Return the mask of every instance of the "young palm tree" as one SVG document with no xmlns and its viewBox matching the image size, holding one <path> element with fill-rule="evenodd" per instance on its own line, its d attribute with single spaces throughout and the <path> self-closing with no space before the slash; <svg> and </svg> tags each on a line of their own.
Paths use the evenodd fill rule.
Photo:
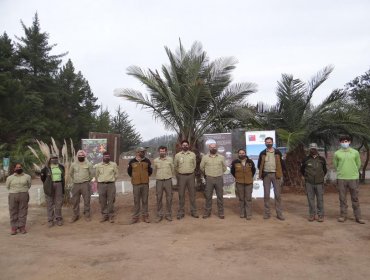
<svg viewBox="0 0 370 280">
<path fill-rule="evenodd" d="M 215 128 L 229 126 L 233 113 L 238 111 L 245 103 L 245 98 L 250 94 L 256 91 L 256 85 L 252 83 L 242 83 L 232 84 L 231 72 L 235 69 L 236 60 L 231 57 L 221 58 L 211 62 L 199 42 L 193 43 L 191 49 L 186 51 L 180 41 L 180 47 L 174 54 L 169 48 L 165 47 L 170 64 L 162 66 L 162 77 L 156 69 L 145 71 L 135 65 L 128 68 L 128 75 L 133 76 L 145 85 L 148 91 L 148 96 L 134 89 L 128 89 L 116 90 L 116 95 L 138 104 L 153 112 L 153 116 L 163 122 L 166 128 L 174 130 L 178 136 L 178 140 L 188 140 L 193 146 L 198 148 L 198 141 L 203 134 Z"/>
</svg>

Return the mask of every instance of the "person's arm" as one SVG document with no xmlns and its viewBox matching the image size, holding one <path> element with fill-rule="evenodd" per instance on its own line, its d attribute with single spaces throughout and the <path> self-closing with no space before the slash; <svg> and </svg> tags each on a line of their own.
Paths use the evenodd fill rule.
<svg viewBox="0 0 370 280">
<path fill-rule="evenodd" d="M 360 156 L 358 151 L 356 151 L 356 159 L 355 157 L 357 169 L 360 170 L 361 166 L 361 161 Z"/>
<path fill-rule="evenodd" d="M 27 174 L 27 186 L 29 190 L 31 187 L 32 180 L 30 175 Z"/>
<path fill-rule="evenodd" d="M 262 151 L 259 155 L 257 166 L 259 170 L 260 169 L 262 160 Z"/>
<path fill-rule="evenodd" d="M 223 171 L 224 173 L 227 169 L 225 162 L 225 158 L 223 156 L 222 158 L 222 165 Z"/>
<path fill-rule="evenodd" d="M 89 167 L 88 166 L 90 181 L 95 175 L 95 170 L 91 162 L 90 161 L 88 165 Z"/>
<path fill-rule="evenodd" d="M 233 176 L 234 178 L 235 176 L 235 162 L 234 160 L 231 164 L 230 168 L 230 172 Z"/>
<path fill-rule="evenodd" d="M 45 166 L 41 171 L 40 176 L 42 182 L 45 182 L 47 176 L 47 172 L 48 168 Z"/>
<path fill-rule="evenodd" d="M 131 159 L 128 165 L 127 172 L 130 177 L 132 177 L 132 166 L 131 165 L 132 161 Z"/>
<path fill-rule="evenodd" d="M 178 171 L 178 158 L 177 153 L 174 158 L 174 169 L 177 174 Z"/>
<path fill-rule="evenodd" d="M 118 176 L 118 172 L 119 174 L 117 165 L 115 162 L 114 167 L 114 177 L 117 181 Z"/>
<path fill-rule="evenodd" d="M 6 182 L 6 188 L 9 190 L 10 189 L 11 177 L 9 177 L 11 176 L 7 177 Z"/>
<path fill-rule="evenodd" d="M 151 165 L 151 161 L 148 159 L 147 158 L 148 166 L 148 172 L 149 176 L 151 176 L 153 172 L 153 169 Z"/>
<path fill-rule="evenodd" d="M 201 160 L 200 166 L 200 170 L 204 175 L 205 173 L 205 159 L 206 155 L 204 155 Z"/>
<path fill-rule="evenodd" d="M 338 161 L 337 152 L 334 153 L 333 161 L 333 165 L 336 171 L 338 170 Z"/>
<path fill-rule="evenodd" d="M 301 164 L 301 166 L 300 171 L 303 176 L 305 175 L 306 162 L 306 158 Z"/>
<path fill-rule="evenodd" d="M 172 177 L 175 177 L 176 176 L 174 166 L 174 164 L 172 159 L 170 159 L 170 163 L 171 169 Z"/>
<path fill-rule="evenodd" d="M 325 175 L 327 174 L 327 166 L 325 158 L 322 157 L 323 170 Z"/>
<path fill-rule="evenodd" d="M 251 160 L 249 160 L 251 165 L 252 175 L 254 176 L 256 172 L 256 168 L 254 162 Z"/>
</svg>

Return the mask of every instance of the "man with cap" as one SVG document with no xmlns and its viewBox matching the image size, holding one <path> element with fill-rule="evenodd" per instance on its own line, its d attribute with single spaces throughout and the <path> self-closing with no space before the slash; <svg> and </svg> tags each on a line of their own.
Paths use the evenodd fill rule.
<svg viewBox="0 0 370 280">
<path fill-rule="evenodd" d="M 233 161 L 231 165 L 230 172 L 235 178 L 237 192 L 238 192 L 240 207 L 240 218 L 245 218 L 248 220 L 250 220 L 252 216 L 252 200 L 253 182 L 253 178 L 255 174 L 256 170 L 254 162 L 246 156 L 246 149 L 238 149 L 238 158 Z"/>
<path fill-rule="evenodd" d="M 199 215 L 197 213 L 196 199 L 195 180 L 195 174 L 194 174 L 196 167 L 196 157 L 195 153 L 189 150 L 189 142 L 186 140 L 182 140 L 181 145 L 182 151 L 176 154 L 174 160 L 174 167 L 177 174 L 178 182 L 179 210 L 178 208 L 177 218 L 179 220 L 185 217 L 185 190 L 187 189 L 189 194 L 190 208 L 191 212 L 191 216 L 195 218 L 199 218 Z"/>
<path fill-rule="evenodd" d="M 344 135 L 339 138 L 341 148 L 335 152 L 333 162 L 337 175 L 337 188 L 339 193 L 340 207 L 340 217 L 338 218 L 338 222 L 344 222 L 347 218 L 347 191 L 349 191 L 351 196 L 352 206 L 356 222 L 360 224 L 365 224 L 365 222 L 361 217 L 361 213 L 359 199 L 359 172 L 361 165 L 360 155 L 358 151 L 350 147 L 351 141 L 351 137 L 347 135 Z"/>
<path fill-rule="evenodd" d="M 200 170 L 204 175 L 206 179 L 205 195 L 206 199 L 205 208 L 205 212 L 203 216 L 204 219 L 210 217 L 212 208 L 212 197 L 214 189 L 216 190 L 217 202 L 218 211 L 218 215 L 220 219 L 224 219 L 223 194 L 223 174 L 227 169 L 225 162 L 224 156 L 217 153 L 217 144 L 213 143 L 209 145 L 209 153 L 203 156 L 200 165 Z"/>
<path fill-rule="evenodd" d="M 31 186 L 31 176 L 23 172 L 22 164 L 18 163 L 14 167 L 14 172 L 11 176 L 7 177 L 6 183 L 6 187 L 9 193 L 8 198 L 11 229 L 11 235 L 17 234 L 17 230 L 23 234 L 27 233 L 25 226 L 26 226 L 27 215 L 28 211 L 29 193 L 28 193 Z"/>
<path fill-rule="evenodd" d="M 95 168 L 96 172 L 96 179 L 98 183 L 99 202 L 101 208 L 102 218 L 99 222 L 104 222 L 109 220 L 112 223 L 114 223 L 114 204 L 115 200 L 116 190 L 115 182 L 118 176 L 118 172 L 117 163 L 110 161 L 110 156 L 109 152 L 103 152 L 103 162 L 96 164 Z"/>
<path fill-rule="evenodd" d="M 146 151 L 145 147 L 138 147 L 136 150 L 136 154 L 135 158 L 131 159 L 128 165 L 127 173 L 131 177 L 131 181 L 133 186 L 134 204 L 134 212 L 132 218 L 132 223 L 137 223 L 139 220 L 141 212 L 140 206 L 142 205 L 142 212 L 143 222 L 150 223 L 148 211 L 149 180 L 149 176 L 152 174 L 152 170 L 151 163 L 149 159 L 145 157 Z"/>
<path fill-rule="evenodd" d="M 308 201 L 309 209 L 309 216 L 308 221 L 311 222 L 315 220 L 317 213 L 317 222 L 324 222 L 324 211 L 323 196 L 324 190 L 323 188 L 324 178 L 327 172 L 326 160 L 318 154 L 318 147 L 316 143 L 311 143 L 309 146 L 309 154 L 303 161 L 301 167 L 301 172 L 304 177 L 305 183 L 305 187 Z M 317 203 L 317 209 L 315 206 L 315 196 Z"/>
<path fill-rule="evenodd" d="M 72 218 L 70 222 L 72 223 L 78 220 L 80 216 L 80 196 L 82 195 L 84 202 L 84 211 L 83 211 L 86 221 L 91 221 L 90 204 L 91 193 L 90 188 L 90 182 L 94 175 L 93 172 L 93 167 L 91 163 L 86 159 L 86 153 L 82 150 L 77 151 L 77 157 L 78 161 L 73 162 L 70 167 L 70 175 L 72 179 L 73 185 L 71 192 L 72 196 L 73 214 Z"/>
<path fill-rule="evenodd" d="M 41 179 L 44 184 L 44 189 L 47 206 L 48 224 L 49 228 L 50 227 L 54 226 L 54 221 L 59 226 L 63 226 L 62 209 L 64 195 L 65 175 L 65 169 L 63 165 L 59 163 L 58 155 L 54 153 L 51 155 L 47 165 L 41 171 Z"/>
<path fill-rule="evenodd" d="M 159 153 L 159 157 L 154 160 L 154 167 L 156 178 L 156 186 L 157 208 L 157 214 L 158 218 L 157 222 L 160 222 L 164 218 L 163 211 L 162 202 L 163 192 L 167 193 L 166 194 L 166 208 L 165 217 L 167 221 L 172 221 L 172 209 L 171 211 L 172 205 L 172 179 L 174 175 L 174 168 L 173 159 L 167 156 L 167 147 L 161 145 L 158 149 Z"/>
</svg>

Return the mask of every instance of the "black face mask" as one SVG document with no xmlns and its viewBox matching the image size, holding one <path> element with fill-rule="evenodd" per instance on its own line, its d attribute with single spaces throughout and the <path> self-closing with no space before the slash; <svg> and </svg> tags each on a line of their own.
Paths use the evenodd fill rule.
<svg viewBox="0 0 370 280">
<path fill-rule="evenodd" d="M 217 149 L 211 149 L 210 152 L 212 154 L 216 154 L 217 153 Z"/>
<path fill-rule="evenodd" d="M 52 164 L 58 164 L 58 159 L 51 159 L 50 162 Z"/>
<path fill-rule="evenodd" d="M 105 163 L 109 163 L 110 162 L 110 158 L 104 158 L 103 161 Z"/>
<path fill-rule="evenodd" d="M 272 148 L 273 144 L 266 144 L 266 146 L 268 149 Z"/>
<path fill-rule="evenodd" d="M 85 159 L 85 157 L 78 157 L 78 160 L 79 162 L 83 162 Z"/>
<path fill-rule="evenodd" d="M 14 171 L 18 174 L 21 174 L 23 171 L 23 169 L 18 169 Z"/>
</svg>

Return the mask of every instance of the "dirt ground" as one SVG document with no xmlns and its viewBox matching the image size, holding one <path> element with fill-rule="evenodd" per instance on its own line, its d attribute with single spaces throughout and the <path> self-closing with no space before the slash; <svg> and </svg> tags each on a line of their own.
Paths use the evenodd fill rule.
<svg viewBox="0 0 370 280">
<path fill-rule="evenodd" d="M 360 200 L 363 216 L 367 223 L 363 226 L 354 222 L 351 208 L 349 208 L 350 219 L 343 223 L 336 222 L 339 207 L 337 194 L 330 192 L 325 195 L 326 218 L 324 223 L 307 222 L 307 202 L 305 196 L 289 192 L 282 195 L 286 221 L 280 221 L 273 217 L 269 220 L 262 220 L 263 199 L 254 200 L 253 209 L 253 218 L 250 222 L 239 218 L 238 202 L 234 199 L 225 199 L 225 220 L 219 219 L 215 214 L 215 199 L 213 203 L 213 216 L 207 220 L 193 218 L 187 215 L 184 219 L 179 221 L 155 223 L 155 193 L 151 189 L 150 198 L 150 212 L 152 223 L 148 224 L 142 222 L 134 225 L 128 225 L 133 205 L 132 195 L 117 194 L 116 207 L 116 224 L 100 223 L 99 205 L 97 199 L 92 199 L 93 217 L 91 222 L 80 220 L 73 224 L 67 223 L 71 216 L 71 208 L 62 209 L 66 224 L 61 227 L 46 228 L 46 208 L 30 204 L 28 219 L 28 233 L 24 235 L 18 234 L 14 236 L 9 235 L 9 220 L 6 205 L 1 205 L 0 234 L 0 279 L 172 279 L 272 279 L 370 279 L 370 185 L 361 186 Z M 203 193 L 198 193 L 197 204 L 201 215 L 204 202 Z M 174 213 L 178 205 L 177 193 L 174 193 Z"/>
</svg>

